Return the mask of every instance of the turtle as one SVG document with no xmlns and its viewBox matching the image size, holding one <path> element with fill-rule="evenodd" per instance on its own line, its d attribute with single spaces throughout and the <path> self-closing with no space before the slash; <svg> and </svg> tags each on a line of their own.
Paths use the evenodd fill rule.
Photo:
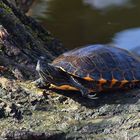
<svg viewBox="0 0 140 140">
<path fill-rule="evenodd" d="M 42 60 L 38 60 L 36 68 L 40 76 L 38 83 L 48 87 L 51 85 L 57 89 L 66 90 L 77 90 L 81 92 L 81 93 L 84 97 L 93 98 L 99 93 L 102 91 L 113 90 L 111 89 L 131 88 L 140 83 L 140 62 L 139 57 L 136 56 L 132 53 L 127 50 L 117 47 L 112 46 L 108 44 L 97 44 L 93 45 L 90 45 L 68 51 L 59 56 L 50 63 L 46 63 Z"/>
</svg>

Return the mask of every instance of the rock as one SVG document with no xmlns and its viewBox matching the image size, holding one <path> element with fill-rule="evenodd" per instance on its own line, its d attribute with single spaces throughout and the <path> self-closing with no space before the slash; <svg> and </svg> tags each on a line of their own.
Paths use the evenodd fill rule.
<svg viewBox="0 0 140 140">
<path fill-rule="evenodd" d="M 52 133 L 48 132 L 34 132 L 27 130 L 19 130 L 15 131 L 9 130 L 7 131 L 2 133 L 2 137 L 7 140 L 57 140 L 59 139 L 63 140 L 65 136 L 64 133 L 60 132 L 50 132 Z"/>
<path fill-rule="evenodd" d="M 119 91 L 107 93 L 103 93 L 99 94 L 99 99 L 93 100 L 83 98 L 79 92 L 70 92 L 48 91 L 41 89 L 37 89 L 31 81 L 18 82 L 14 80 L 12 82 L 11 92 L 9 96 L 9 90 L 3 89 L 6 92 L 3 92 L 4 96 L 2 96 L 1 106 L 3 113 L 4 121 L 0 122 L 0 126 L 6 131 L 10 128 L 15 132 L 19 128 L 28 130 L 32 130 L 32 133 L 41 132 L 41 133 L 60 130 L 58 131 L 64 132 L 61 138 L 74 139 L 98 139 L 102 140 L 107 139 L 139 139 L 140 137 L 139 133 L 140 129 L 140 103 L 139 94 L 140 90 L 136 89 L 125 91 Z M 5 81 L 9 83 L 8 79 L 3 80 Z M 14 126 L 12 123 L 14 119 Z"/>
</svg>

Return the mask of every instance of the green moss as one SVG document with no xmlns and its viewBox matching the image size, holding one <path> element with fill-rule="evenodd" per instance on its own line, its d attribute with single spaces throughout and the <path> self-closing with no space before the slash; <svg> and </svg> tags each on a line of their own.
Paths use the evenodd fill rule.
<svg viewBox="0 0 140 140">
<path fill-rule="evenodd" d="M 3 2 L 0 2 L 0 8 L 5 9 L 6 13 L 12 13 L 12 12 L 11 8 L 7 7 L 4 3 L 3 5 Z M 1 16 L 3 15 L 1 14 L 0 14 Z"/>
</svg>

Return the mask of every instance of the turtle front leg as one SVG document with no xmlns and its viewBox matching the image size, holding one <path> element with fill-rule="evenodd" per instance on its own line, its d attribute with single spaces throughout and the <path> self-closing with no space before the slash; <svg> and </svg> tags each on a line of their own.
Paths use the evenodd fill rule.
<svg viewBox="0 0 140 140">
<path fill-rule="evenodd" d="M 80 89 L 80 91 L 83 97 L 86 97 L 90 99 L 97 99 L 99 98 L 95 96 L 98 94 L 94 93 L 93 95 L 90 95 L 88 89 L 83 88 L 85 89 Z"/>
<path fill-rule="evenodd" d="M 96 94 L 92 95 L 89 94 L 89 90 L 82 85 L 76 80 L 78 79 L 75 79 L 75 78 L 71 76 L 71 80 L 72 86 L 73 86 L 80 90 L 81 93 L 83 97 L 86 97 L 90 99 L 96 99 L 99 97 L 96 97 Z"/>
<path fill-rule="evenodd" d="M 88 89 L 84 88 L 81 88 L 80 91 L 83 97 L 86 97 L 90 99 L 98 99 L 98 97 L 96 97 L 96 93 L 95 93 L 92 95 L 90 95 Z"/>
</svg>

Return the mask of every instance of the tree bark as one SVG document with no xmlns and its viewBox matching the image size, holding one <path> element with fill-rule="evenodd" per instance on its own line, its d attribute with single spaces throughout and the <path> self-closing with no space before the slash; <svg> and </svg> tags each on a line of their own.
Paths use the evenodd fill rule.
<svg viewBox="0 0 140 140">
<path fill-rule="evenodd" d="M 9 0 L 9 2 L 11 2 L 22 11 L 26 13 L 30 8 L 30 7 L 33 3 L 35 0 Z"/>
<path fill-rule="evenodd" d="M 35 79 L 36 75 L 35 68 L 37 60 L 41 57 L 43 57 L 46 59 L 46 63 L 51 61 L 56 57 L 65 51 L 62 44 L 59 40 L 56 39 L 38 23 L 32 18 L 27 16 L 17 8 L 10 2 L 6 0 L 0 0 L 0 22 L 3 28 L 1 29 L 0 36 L 1 44 L 0 51 L 1 49 L 0 56 L 0 65 L 6 67 L 7 71 L 11 73 L 10 77 L 14 78 L 18 78 L 19 77 L 14 74 L 18 71 L 22 76 L 19 76 L 25 79 Z"/>
</svg>

